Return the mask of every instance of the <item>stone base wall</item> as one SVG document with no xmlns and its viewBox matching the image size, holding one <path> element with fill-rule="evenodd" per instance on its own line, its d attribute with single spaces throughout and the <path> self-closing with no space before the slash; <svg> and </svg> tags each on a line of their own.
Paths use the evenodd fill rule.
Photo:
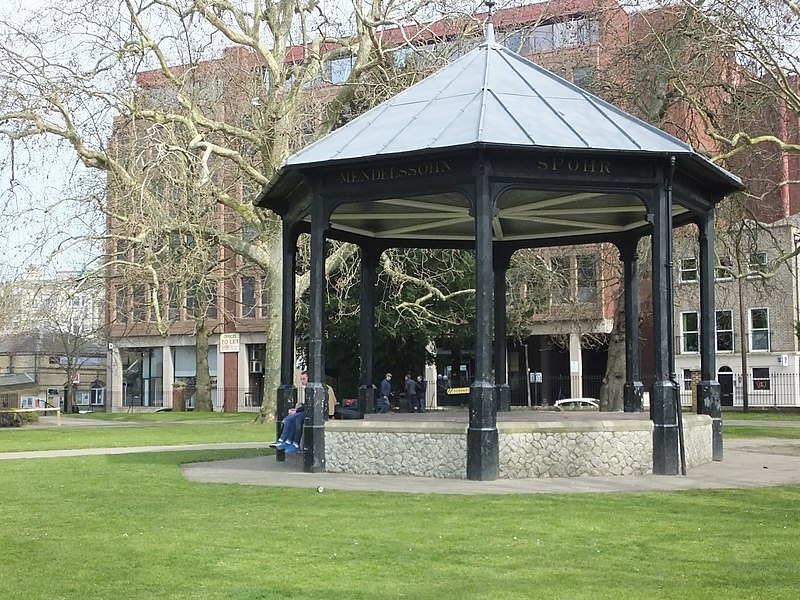
<svg viewBox="0 0 800 600">
<path fill-rule="evenodd" d="M 506 479 L 618 475 L 639 475 L 652 473 L 653 425 L 651 421 L 614 420 L 589 421 L 540 423 L 518 422 L 499 424 L 499 476 Z M 330 421 L 325 425 L 326 469 L 330 472 L 452 478 L 466 478 L 466 426 L 462 424 L 437 422 Z M 684 432 L 687 467 L 691 468 L 712 461 L 711 418 L 703 415 L 684 415 Z"/>
<path fill-rule="evenodd" d="M 381 423 L 365 421 L 330 421 L 325 425 L 326 471 L 331 472 L 388 475 L 408 475 L 415 476 L 465 479 L 467 455 L 466 430 L 465 426 L 442 423 Z"/>
<path fill-rule="evenodd" d="M 712 436 L 712 422 L 711 417 L 704 415 L 692 415 L 683 415 L 686 465 L 688 470 L 690 469 L 712 461 L 713 457 Z"/>
</svg>

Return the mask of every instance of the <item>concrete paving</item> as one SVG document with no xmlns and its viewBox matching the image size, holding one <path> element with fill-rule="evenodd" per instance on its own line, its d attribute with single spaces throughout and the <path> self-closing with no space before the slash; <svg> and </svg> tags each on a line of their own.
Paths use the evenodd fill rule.
<svg viewBox="0 0 800 600">
<path fill-rule="evenodd" d="M 762 438 L 750 440 L 731 440 L 726 442 L 724 460 L 703 465 L 689 471 L 686 476 L 620 476 L 502 480 L 479 482 L 465 480 L 327 473 L 304 473 L 300 457 L 290 456 L 284 463 L 278 463 L 274 456 L 227 460 L 208 463 L 187 464 L 183 468 L 184 475 L 190 480 L 197 482 L 345 490 L 445 494 L 504 494 L 629 492 L 673 491 L 677 490 L 774 486 L 800 484 L 800 440 L 784 440 Z"/>
<path fill-rule="evenodd" d="M 548 493 L 628 493 L 693 489 L 735 488 L 786 485 L 800 485 L 800 440 L 787 440 L 771 438 L 725 440 L 724 461 L 709 463 L 690 470 L 686 476 L 662 476 L 654 475 L 502 480 L 479 482 L 465 480 L 327 473 L 303 473 L 301 457 L 289 456 L 285 462 L 278 463 L 273 455 L 183 465 L 185 478 L 195 482 L 362 491 L 438 494 L 525 494 Z M 93 455 L 236 448 L 266 448 L 266 443 L 215 444 L 16 452 L 0 453 L 0 460 L 48 458 Z M 745 424 L 782 427 L 800 426 L 799 422 L 779 421 L 729 421 L 728 425 Z"/>
</svg>

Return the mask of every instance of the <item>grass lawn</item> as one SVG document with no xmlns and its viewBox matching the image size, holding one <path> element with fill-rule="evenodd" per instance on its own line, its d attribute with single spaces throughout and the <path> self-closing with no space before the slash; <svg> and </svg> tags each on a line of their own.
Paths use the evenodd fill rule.
<svg viewBox="0 0 800 600">
<path fill-rule="evenodd" d="M 614 495 L 453 496 L 342 492 L 189 483 L 180 474 L 180 462 L 245 455 L 254 451 L 187 452 L 60 459 L 0 461 L 0 554 L 3 558 L 0 598 L 130 599 L 404 598 L 567 598 L 571 599 L 626 598 L 796 598 L 800 569 L 796 558 L 800 552 L 800 488 Z"/>
<path fill-rule="evenodd" d="M 725 424 L 723 427 L 723 437 L 728 439 L 739 438 L 749 438 L 764 437 L 786 439 L 796 439 L 800 438 L 800 427 L 785 427 L 738 425 L 733 425 Z"/>
<path fill-rule="evenodd" d="M 459 496 L 373 493 L 193 483 L 182 478 L 181 463 L 262 454 L 264 450 L 217 450 L 26 460 L 0 460 L 0 596 L 3 600 L 58 599 L 92 600 L 163 599 L 381 599 L 385 598 L 456 599 L 670 599 L 747 598 L 776 600 L 797 598 L 800 578 L 800 487 L 634 494 Z M 77 448 L 94 444 L 98 430 L 134 438 L 157 432 L 208 443 L 209 426 L 226 432 L 223 441 L 272 428 L 245 423 L 197 423 L 142 427 L 71 428 Z M 0 442 L 39 443 L 44 430 L 0 431 Z"/>
<path fill-rule="evenodd" d="M 126 415 L 126 424 L 111 426 L 85 427 L 69 426 L 40 428 L 29 426 L 18 428 L 0 428 L 0 452 L 40 450 L 162 445 L 176 445 L 198 443 L 238 442 L 261 442 L 273 440 L 276 434 L 275 424 L 253 424 L 253 415 L 248 415 L 244 418 L 221 415 L 202 418 L 177 419 L 174 415 L 186 416 L 193 413 L 160 413 L 156 415 Z"/>
<path fill-rule="evenodd" d="M 775 410 L 752 410 L 746 413 L 739 410 L 735 411 L 729 410 L 723 410 L 722 415 L 723 420 L 744 420 L 767 421 L 800 421 L 800 412 Z"/>
<path fill-rule="evenodd" d="M 102 412 L 64 415 L 73 418 L 89 421 L 96 421 L 138 423 L 167 423 L 179 421 L 184 422 L 206 421 L 211 422 L 249 422 L 255 418 L 256 413 L 236 413 L 204 412 L 193 411 L 183 412 L 164 411 L 166 412 L 140 413 L 132 413 L 118 412 L 108 413 Z"/>
</svg>

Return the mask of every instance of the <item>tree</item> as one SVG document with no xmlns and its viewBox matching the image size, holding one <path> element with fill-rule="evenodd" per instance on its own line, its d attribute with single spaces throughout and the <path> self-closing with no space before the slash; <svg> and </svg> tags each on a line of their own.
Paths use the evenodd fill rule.
<svg viewBox="0 0 800 600">
<path fill-rule="evenodd" d="M 110 240 L 120 237 L 113 228 L 120 227 L 133 245 L 166 239 L 176 233 L 219 244 L 244 265 L 252 265 L 265 273 L 266 295 L 272 299 L 266 326 L 269 347 L 280 347 L 280 232 L 275 214 L 253 209 L 252 199 L 294 149 L 338 124 L 369 74 L 393 63 L 375 28 L 413 16 L 420 8 L 412 3 L 354 3 L 337 12 L 322 13 L 315 2 L 233 3 L 222 0 L 126 0 L 120 4 L 80 0 L 68 0 L 60 5 L 36 9 L 26 19 L 2 22 L 4 41 L 0 46 L 0 133 L 17 143 L 56 139 L 66 142 L 82 165 L 107 174 L 110 196 L 98 191 L 74 199 L 97 212 L 97 237 L 106 237 L 103 216 L 112 224 Z M 232 218 L 222 229 L 187 214 L 160 215 L 160 220 L 130 218 L 165 203 L 169 189 L 180 189 L 207 200 Z M 152 309 L 158 313 L 159 273 L 158 248 L 153 247 L 148 263 L 143 252 L 126 267 L 147 271 Z M 165 187 L 154 174 L 164 162 L 184 165 L 179 180 Z M 266 387 L 277 387 L 280 357 L 274 352 L 266 356 Z M 332 255 L 331 270 L 352 253 L 351 246 L 338 245 Z M 119 267 L 125 262 L 116 252 L 107 260 Z M 129 160 L 134 149 L 142 150 L 136 160 Z"/>
</svg>

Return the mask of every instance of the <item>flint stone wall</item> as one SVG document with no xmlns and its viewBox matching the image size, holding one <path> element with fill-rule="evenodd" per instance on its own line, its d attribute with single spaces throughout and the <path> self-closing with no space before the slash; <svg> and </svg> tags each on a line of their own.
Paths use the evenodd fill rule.
<svg viewBox="0 0 800 600">
<path fill-rule="evenodd" d="M 652 421 L 604 420 L 600 421 L 523 423 L 499 423 L 499 476 L 506 479 L 616 475 L 638 475 L 652 473 Z M 459 423 L 433 422 L 330 421 L 325 425 L 326 467 L 327 472 L 453 478 L 466 478 L 467 456 L 466 425 Z M 711 418 L 704 415 L 684 415 L 687 467 L 691 468 L 712 460 Z"/>
</svg>

